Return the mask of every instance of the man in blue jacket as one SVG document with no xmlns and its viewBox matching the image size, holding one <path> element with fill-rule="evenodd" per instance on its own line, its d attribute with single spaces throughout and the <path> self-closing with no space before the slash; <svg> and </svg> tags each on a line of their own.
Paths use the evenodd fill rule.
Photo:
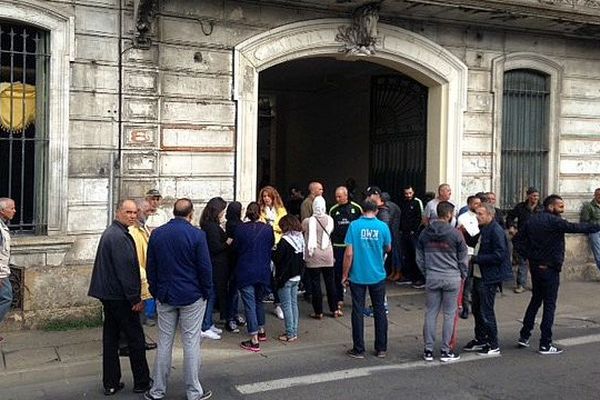
<svg viewBox="0 0 600 400">
<path fill-rule="evenodd" d="M 523 320 L 523 324 L 518 342 L 519 347 L 524 348 L 529 347 L 529 340 L 537 312 L 543 303 L 543 317 L 540 325 L 541 335 L 539 347 L 539 353 L 545 355 L 561 354 L 562 349 L 552 344 L 552 328 L 560 279 L 560 272 L 564 261 L 565 245 L 564 233 L 592 233 L 600 231 L 600 225 L 585 223 L 570 223 L 559 216 L 564 212 L 564 201 L 559 195 L 550 195 L 543 202 L 544 212 L 531 216 L 521 230 L 515 245 L 516 251 L 529 261 L 530 272 L 532 277 L 532 296 Z"/>
<path fill-rule="evenodd" d="M 478 351 L 478 355 L 487 356 L 495 356 L 500 355 L 497 326 L 494 307 L 496 293 L 499 284 L 506 280 L 512 279 L 512 269 L 507 235 L 495 219 L 495 209 L 490 203 L 483 203 L 476 211 L 477 217 L 480 227 L 480 239 L 478 244 L 475 248 L 475 253 L 471 259 L 473 266 L 472 309 L 475 322 L 475 338 L 468 343 L 462 350 L 467 351 Z"/>
<path fill-rule="evenodd" d="M 194 211 L 192 201 L 183 197 L 175 202 L 173 214 L 175 218 L 152 232 L 148 246 L 147 275 L 150 292 L 157 302 L 158 325 L 159 329 L 158 346 L 154 369 L 154 384 L 144 397 L 148 400 L 157 400 L 165 397 L 168 377 L 171 369 L 172 345 L 178 323 L 180 324 L 184 356 L 184 376 L 187 399 L 208 399 L 213 393 L 203 389 L 199 380 L 200 356 L 200 341 L 201 325 L 206 306 L 206 301 L 212 288 L 212 268 L 205 233 L 191 224 Z"/>
</svg>

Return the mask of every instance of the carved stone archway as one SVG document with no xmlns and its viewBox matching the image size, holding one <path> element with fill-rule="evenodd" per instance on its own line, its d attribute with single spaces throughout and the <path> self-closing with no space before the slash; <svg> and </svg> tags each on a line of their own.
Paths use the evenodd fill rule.
<svg viewBox="0 0 600 400">
<path fill-rule="evenodd" d="M 460 198 L 463 124 L 463 114 L 466 107 L 467 81 L 467 67 L 458 58 L 442 47 L 426 38 L 409 31 L 381 23 L 378 27 L 380 43 L 376 54 L 368 57 L 368 61 L 387 66 L 407 75 L 429 87 L 427 157 L 427 189 L 434 190 L 441 182 L 447 182 L 453 187 L 456 199 Z M 235 194 L 237 200 L 245 203 L 254 200 L 256 195 L 258 94 L 259 72 L 272 66 L 299 58 L 322 56 L 342 57 L 346 60 L 352 60 L 339 54 L 340 43 L 336 41 L 339 26 L 349 24 L 347 19 L 321 19 L 289 24 L 255 36 L 237 45 L 234 50 L 234 99 L 237 103 L 237 126 Z"/>
</svg>

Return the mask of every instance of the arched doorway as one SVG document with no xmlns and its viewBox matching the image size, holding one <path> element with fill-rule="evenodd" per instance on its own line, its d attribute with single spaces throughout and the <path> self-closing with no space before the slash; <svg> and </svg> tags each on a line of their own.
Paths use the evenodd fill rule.
<svg viewBox="0 0 600 400">
<path fill-rule="evenodd" d="M 419 196 L 425 193 L 428 88 L 413 79 L 390 68 L 363 60 L 348 61 L 329 57 L 307 57 L 278 64 L 259 73 L 258 131 L 257 146 L 257 189 L 269 184 L 282 189 L 293 186 L 303 188 L 309 181 L 318 180 L 326 186 L 326 199 L 333 201 L 333 188 L 345 183 L 351 177 L 356 183 L 358 192 L 374 183 L 390 194 L 393 200 L 399 200 L 404 185 L 412 185 Z"/>
<path fill-rule="evenodd" d="M 379 28 L 380 46 L 376 55 L 368 57 L 368 61 L 390 68 L 418 82 L 428 88 L 427 110 L 426 189 L 433 189 L 441 182 L 450 182 L 458 198 L 460 194 L 462 153 L 460 144 L 463 130 L 463 113 L 466 106 L 466 95 L 467 67 L 458 59 L 444 48 L 417 34 L 392 26 L 381 24 Z M 309 57 L 337 57 L 344 60 L 352 59 L 339 54 L 340 45 L 335 39 L 339 26 L 349 24 L 347 19 L 325 19 L 297 23 L 283 26 L 253 37 L 235 47 L 234 56 L 234 99 L 237 103 L 236 188 L 236 198 L 243 203 L 255 199 L 258 173 L 257 152 L 259 104 L 259 73 L 268 68 L 287 61 Z"/>
</svg>

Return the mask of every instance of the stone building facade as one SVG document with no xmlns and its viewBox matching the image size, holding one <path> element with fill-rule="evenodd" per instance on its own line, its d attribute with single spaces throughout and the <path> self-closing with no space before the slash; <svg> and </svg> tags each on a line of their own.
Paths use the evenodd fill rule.
<svg viewBox="0 0 600 400">
<path fill-rule="evenodd" d="M 351 27 L 358 8 L 372 2 L 353 0 L 243 0 L 0 0 L 0 23 L 32 27 L 46 33 L 48 71 L 42 76 L 47 89 L 36 124 L 46 124 L 47 150 L 39 213 L 45 224 L 40 234 L 20 234 L 15 237 L 14 262 L 22 272 L 22 302 L 12 318 L 22 326 L 35 326 L 47 320 L 94 311 L 98 305 L 86 296 L 89 277 L 99 235 L 110 221 L 117 198 L 140 197 L 150 188 L 160 188 L 168 206 L 173 199 L 186 195 L 200 206 L 216 194 L 245 203 L 255 199 L 259 176 L 261 98 L 277 98 L 277 89 L 261 96 L 261 77 L 271 68 L 302 60 L 325 59 L 342 63 L 368 64 L 407 76 L 427 90 L 427 105 L 424 185 L 431 191 L 441 182 L 451 183 L 457 200 L 479 190 L 503 191 L 502 144 L 505 72 L 514 70 L 537 71 L 547 79 L 545 164 L 540 168 L 545 193 L 558 192 L 566 199 L 569 218 L 576 219 L 578 209 L 600 183 L 600 1 L 590 0 L 506 0 L 452 1 L 386 0 L 376 3 L 375 28 L 372 52 L 346 53 L 340 33 Z M 582 235 L 569 238 L 568 270 L 578 276 L 596 273 L 587 263 L 590 252 Z M 344 157 L 359 160 L 369 147 L 368 139 Z M 289 159 L 273 161 L 272 170 L 283 162 L 292 170 Z M 279 84 L 289 92 L 292 85 L 282 80 Z M 366 174 L 359 183 L 369 184 Z M 296 77 L 305 72 L 296 67 Z"/>
</svg>

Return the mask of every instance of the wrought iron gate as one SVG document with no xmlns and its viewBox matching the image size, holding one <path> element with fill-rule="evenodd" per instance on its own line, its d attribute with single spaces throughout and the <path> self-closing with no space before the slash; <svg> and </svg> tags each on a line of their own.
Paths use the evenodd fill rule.
<svg viewBox="0 0 600 400">
<path fill-rule="evenodd" d="M 47 106 L 47 79 L 49 68 L 48 33 L 33 27 L 4 21 L 0 21 L 0 195 L 15 199 L 17 212 L 9 226 L 12 231 L 27 232 L 42 234 L 46 231 L 46 157 L 48 149 L 46 104 Z"/>
<path fill-rule="evenodd" d="M 533 70 L 510 70 L 504 75 L 501 159 L 501 203 L 503 208 L 510 209 L 525 198 L 525 193 L 528 187 L 533 186 L 540 190 L 541 195 L 546 194 L 547 183 L 549 143 L 548 137 L 549 99 L 549 79 L 547 75 Z"/>
<path fill-rule="evenodd" d="M 370 184 L 379 185 L 383 191 L 389 192 L 394 200 L 401 199 L 403 186 L 411 185 L 419 195 L 424 194 L 426 181 L 427 111 L 428 89 L 411 78 L 399 75 L 373 76 L 371 91 L 370 165 Z"/>
</svg>

